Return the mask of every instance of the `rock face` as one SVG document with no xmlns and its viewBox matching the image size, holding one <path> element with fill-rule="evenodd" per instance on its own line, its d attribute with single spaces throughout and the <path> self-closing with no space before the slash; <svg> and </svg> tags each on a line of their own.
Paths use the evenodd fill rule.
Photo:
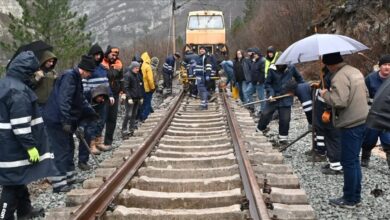
<svg viewBox="0 0 390 220">
<path fill-rule="evenodd" d="M 70 3 L 71 10 L 76 11 L 79 15 L 88 14 L 88 20 L 86 30 L 92 32 L 92 41 L 97 42 L 105 48 L 109 43 L 120 47 L 125 47 L 130 45 L 135 41 L 148 34 L 156 35 L 162 38 L 168 38 L 168 34 L 171 12 L 171 0 L 112 0 L 108 1 L 92 0 L 71 0 Z M 245 1 L 239 0 L 210 0 L 206 1 L 190 0 L 176 0 L 178 6 L 183 5 L 174 13 L 177 15 L 176 30 L 177 35 L 184 36 L 186 20 L 189 11 L 207 9 L 224 11 L 225 17 L 225 23 L 228 28 L 231 22 L 236 17 L 242 14 Z M 4 38 L 7 34 L 7 18 L 6 14 L 10 12 L 21 17 L 22 11 L 16 0 L 0 0 L 0 40 Z"/>
<path fill-rule="evenodd" d="M 120 46 L 128 46 L 141 37 L 147 34 L 151 34 L 163 37 L 168 37 L 168 33 L 171 13 L 171 0 L 150 0 L 146 1 L 138 0 L 126 0 L 94 1 L 72 0 L 71 5 L 71 9 L 80 13 L 84 13 L 88 15 L 88 19 L 87 30 L 92 32 L 93 40 L 104 46 L 108 44 L 112 44 Z M 176 6 L 183 5 L 179 9 L 175 11 L 176 17 L 176 34 L 183 36 L 188 12 L 194 10 L 210 9 L 213 10 L 222 10 L 225 14 L 225 22 L 228 27 L 231 14 L 232 20 L 237 16 L 241 15 L 245 1 L 237 0 L 211 0 L 207 1 L 189 0 L 176 0 Z"/>
<path fill-rule="evenodd" d="M 361 41 L 371 48 L 373 53 L 384 51 L 390 52 L 390 0 L 346 0 L 342 5 L 333 4 L 327 16 L 322 18 L 316 25 L 319 27 L 324 29 L 324 33 L 330 33 L 341 34 L 351 36 Z"/>
</svg>

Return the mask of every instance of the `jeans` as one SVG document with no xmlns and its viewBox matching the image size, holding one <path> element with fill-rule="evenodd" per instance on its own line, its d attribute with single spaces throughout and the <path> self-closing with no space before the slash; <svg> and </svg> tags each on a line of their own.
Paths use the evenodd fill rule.
<svg viewBox="0 0 390 220">
<path fill-rule="evenodd" d="M 104 102 L 104 103 L 99 104 L 93 108 L 95 109 L 95 110 L 99 116 L 99 119 L 97 120 L 96 127 L 97 125 L 95 137 L 99 137 L 103 135 L 102 134 L 107 118 L 107 115 L 109 104 L 108 102 Z"/>
<path fill-rule="evenodd" d="M 128 99 L 126 99 L 125 107 L 126 111 L 125 112 L 125 116 L 123 120 L 122 127 L 122 131 L 126 131 L 127 129 L 132 130 L 136 129 L 135 128 L 135 122 L 138 111 L 140 105 L 140 101 L 138 100 L 133 100 L 133 104 L 132 105 L 128 104 Z M 129 122 L 130 120 L 130 124 Z"/>
<path fill-rule="evenodd" d="M 119 94 L 115 95 L 114 96 L 115 101 L 113 105 L 109 105 L 107 112 L 105 136 L 104 139 L 104 144 L 107 145 L 111 145 L 113 141 L 114 131 L 115 131 L 117 118 L 119 103 Z"/>
<path fill-rule="evenodd" d="M 272 116 L 276 110 L 278 110 L 279 118 L 279 137 L 281 138 L 285 138 L 287 139 L 289 129 L 289 125 L 291 118 L 291 106 L 283 107 L 279 107 L 277 103 L 266 103 L 265 108 L 261 115 L 257 128 L 260 130 L 265 130 L 268 125 L 271 121 L 272 120 Z"/>
<path fill-rule="evenodd" d="M 144 98 L 143 103 L 141 109 L 142 107 L 141 120 L 143 121 L 147 119 L 151 111 L 152 106 L 152 102 L 153 92 L 147 92 L 144 94 Z"/>
<path fill-rule="evenodd" d="M 237 82 L 236 85 L 238 88 L 239 92 L 239 96 L 242 103 L 245 103 L 244 89 L 244 83 L 246 82 L 241 81 L 243 82 Z"/>
<path fill-rule="evenodd" d="M 341 164 L 344 170 L 344 177 L 343 198 L 348 202 L 356 203 L 361 201 L 361 188 L 362 176 L 361 167 L 359 161 L 359 156 L 361 144 L 362 144 L 365 130 L 365 124 L 357 126 L 350 128 L 341 128 Z"/>
<path fill-rule="evenodd" d="M 256 91 L 257 93 L 258 99 L 261 100 L 265 99 L 265 97 L 264 84 L 260 84 L 258 83 L 255 85 L 251 84 L 253 83 L 248 83 L 245 91 L 247 99 L 247 102 L 253 102 L 253 95 Z M 265 102 L 262 102 L 260 105 L 259 111 L 264 111 L 265 106 Z"/>
<path fill-rule="evenodd" d="M 63 131 L 61 125 L 57 125 L 47 124 L 47 133 L 49 138 L 52 145 L 52 149 L 54 154 L 54 160 L 57 168 L 59 172 L 58 176 L 48 178 L 52 183 L 53 189 L 62 187 L 67 184 L 67 181 L 72 181 L 75 177 L 75 167 L 73 159 L 74 158 L 75 146 L 73 139 L 73 133 L 67 133 Z"/>
<path fill-rule="evenodd" d="M 0 202 L 1 208 L 1 215 L 0 219 L 11 220 L 15 219 L 14 218 L 14 213 L 16 209 L 17 213 L 18 218 L 19 218 L 28 214 L 32 209 L 30 197 L 27 186 L 25 185 L 10 185 L 8 186 L 4 185 L 3 187 L 2 185 L 2 190 Z"/>
<path fill-rule="evenodd" d="M 378 138 L 380 139 L 382 147 L 385 152 L 390 151 L 390 132 L 385 132 L 369 128 L 366 128 L 366 129 L 362 146 L 363 151 L 371 151 L 376 145 Z"/>
</svg>

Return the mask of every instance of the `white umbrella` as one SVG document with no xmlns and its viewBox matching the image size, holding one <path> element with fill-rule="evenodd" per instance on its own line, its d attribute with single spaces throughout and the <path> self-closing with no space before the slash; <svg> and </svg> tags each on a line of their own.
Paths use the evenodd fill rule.
<svg viewBox="0 0 390 220">
<path fill-rule="evenodd" d="M 296 42 L 288 47 L 282 54 L 277 61 L 276 64 L 292 64 L 312 61 L 319 60 L 322 55 L 331 53 L 340 52 L 341 55 L 351 54 L 360 51 L 365 50 L 369 48 L 363 44 L 349 37 L 341 35 L 333 34 L 314 34 L 314 35 L 307 37 Z"/>
</svg>

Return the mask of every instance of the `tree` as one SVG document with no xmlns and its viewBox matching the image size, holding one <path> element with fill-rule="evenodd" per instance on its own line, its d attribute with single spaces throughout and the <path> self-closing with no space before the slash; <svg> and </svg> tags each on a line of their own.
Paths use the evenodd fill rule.
<svg viewBox="0 0 390 220">
<path fill-rule="evenodd" d="M 80 55 L 85 53 L 90 45 L 90 37 L 91 33 L 85 33 L 84 31 L 86 24 L 87 16 L 78 17 L 76 12 L 70 12 L 69 3 L 67 0 L 17 0 L 17 1 L 23 10 L 23 14 L 21 18 L 14 17 L 11 13 L 8 15 L 11 21 L 8 27 L 8 30 L 13 39 L 11 43 L 0 42 L 0 47 L 9 52 L 14 52 L 20 46 L 31 42 L 35 40 L 42 40 L 54 47 L 54 52 L 58 58 L 59 61 L 56 69 L 62 69 L 67 68 L 75 64 L 80 59 Z"/>
<path fill-rule="evenodd" d="M 245 1 L 244 16 L 244 22 L 246 23 L 250 21 L 254 16 L 256 11 L 256 7 L 255 7 L 259 0 L 247 0 Z"/>
<path fill-rule="evenodd" d="M 239 16 L 235 18 L 232 25 L 231 32 L 234 36 L 244 25 L 244 23 L 240 16 Z"/>
</svg>

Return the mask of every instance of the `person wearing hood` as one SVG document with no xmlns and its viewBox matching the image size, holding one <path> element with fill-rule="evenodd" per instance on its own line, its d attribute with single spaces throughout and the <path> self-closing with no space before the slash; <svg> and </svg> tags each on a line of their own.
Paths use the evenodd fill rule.
<svg viewBox="0 0 390 220">
<path fill-rule="evenodd" d="M 245 91 L 247 99 L 247 102 L 252 102 L 253 100 L 253 94 L 256 92 L 259 100 L 263 100 L 265 98 L 264 89 L 265 75 L 264 71 L 265 69 L 264 64 L 265 66 L 265 60 L 262 56 L 259 49 L 257 48 L 253 48 L 252 50 L 253 52 L 250 57 L 250 63 L 251 83 L 247 84 L 246 90 Z M 264 110 L 265 104 L 263 101 L 260 105 L 260 109 L 255 113 L 260 113 Z"/>
<path fill-rule="evenodd" d="M 269 67 L 271 66 L 269 65 L 275 64 L 277 60 L 281 53 L 282 52 L 276 51 L 276 50 L 273 46 L 269 46 L 267 49 L 266 53 L 265 62 L 265 79 L 267 76 Z"/>
<path fill-rule="evenodd" d="M 88 118 L 84 119 L 80 124 L 84 131 L 84 136 L 87 143 L 91 143 L 87 147 L 82 140 L 79 141 L 79 157 L 78 166 L 82 171 L 88 170 L 91 168 L 88 164 L 89 158 L 89 152 L 96 155 L 100 153 L 100 149 L 97 148 L 96 142 L 96 138 L 100 135 L 104 125 L 100 119 L 106 116 L 100 114 L 103 112 L 98 111 L 101 109 L 101 105 L 105 103 L 109 100 L 109 86 L 103 85 L 98 85 L 91 90 L 91 98 L 90 103 L 99 116 L 99 120 L 92 120 Z M 90 151 L 86 148 L 89 147 Z"/>
<path fill-rule="evenodd" d="M 149 55 L 146 51 L 141 55 L 141 59 L 143 60 L 143 63 L 141 67 L 141 71 L 143 76 L 143 82 L 145 93 L 143 99 L 143 103 L 141 109 L 142 109 L 141 116 L 141 121 L 145 121 L 151 112 L 152 106 L 152 97 L 155 90 L 155 86 L 153 72 L 151 66 L 151 60 Z"/>
<path fill-rule="evenodd" d="M 76 177 L 75 166 L 73 160 L 75 147 L 73 139 L 73 135 L 79 125 L 80 121 L 86 118 L 91 118 L 96 119 L 98 116 L 86 99 L 83 93 L 82 79 L 88 78 L 95 69 L 96 65 L 95 61 L 91 56 L 83 55 L 80 63 L 75 68 L 66 70 L 56 81 L 52 92 L 44 109 L 44 118 L 47 129 L 54 153 L 55 157 L 56 166 L 59 172 L 59 174 L 50 178 L 53 188 L 53 192 L 57 193 L 62 192 L 67 192 L 71 190 L 71 185 L 77 182 Z"/>
<path fill-rule="evenodd" d="M 134 60 L 130 65 L 128 71 L 124 75 L 124 91 L 126 95 L 127 99 L 126 98 L 125 106 L 126 110 L 122 125 L 122 138 L 126 138 L 131 135 L 136 127 L 136 118 L 144 93 L 143 77 L 140 73 L 140 64 Z"/>
<path fill-rule="evenodd" d="M 57 61 L 57 58 L 51 51 L 47 50 L 43 52 L 40 62 L 40 66 L 38 70 L 34 74 L 32 78 L 33 87 L 32 85 L 32 87 L 38 98 L 38 103 L 42 110 L 43 109 L 49 97 L 53 87 L 55 79 L 57 78 L 57 74 L 55 70 L 54 69 L 56 65 Z"/>
<path fill-rule="evenodd" d="M 332 109 L 332 121 L 335 127 L 340 129 L 341 141 L 341 164 L 343 168 L 344 179 L 343 194 L 341 197 L 328 200 L 331 205 L 343 208 L 356 208 L 361 202 L 361 188 L 362 176 L 361 167 L 359 161 L 359 155 L 364 136 L 365 128 L 365 123 L 368 112 L 368 93 L 363 74 L 357 69 L 343 62 L 343 59 L 340 53 L 331 53 L 322 56 L 322 60 L 331 74 L 331 89 L 323 89 L 319 91 L 321 96 Z"/>
<path fill-rule="evenodd" d="M 119 57 L 119 48 L 114 46 L 108 45 L 106 50 L 104 56 L 102 63 L 101 63 L 107 72 L 108 80 L 109 80 L 110 88 L 112 92 L 112 96 L 109 98 L 110 104 L 108 107 L 107 113 L 105 134 L 104 141 L 105 149 L 111 149 L 111 147 L 116 126 L 117 118 L 119 103 L 119 97 L 122 92 L 123 69 L 123 65 Z"/>
<path fill-rule="evenodd" d="M 386 155 L 388 167 L 390 168 L 390 132 L 371 128 L 367 128 L 365 132 L 365 137 L 362 146 L 361 167 L 368 167 L 372 150 L 376 145 L 378 138 L 380 139 L 382 147 Z M 390 54 L 381 57 L 379 61 L 379 71 L 375 71 L 371 73 L 365 78 L 365 82 L 369 92 L 370 99 L 369 105 L 371 105 L 377 92 L 382 85 L 390 76 Z"/>
<path fill-rule="evenodd" d="M 30 81 L 40 66 L 37 59 L 31 51 L 26 52 L 22 52 L 12 60 L 7 70 L 5 78 L 0 79 L 0 147 L 2 152 L 0 155 L 0 185 L 2 185 L 2 189 L 0 201 L 2 219 L 14 219 L 14 213 L 16 209 L 18 219 L 29 219 L 44 214 L 43 208 L 32 208 L 28 189 L 26 185 L 34 181 L 57 174 L 53 158 L 53 154 L 50 150 L 48 139 L 44 126 L 40 108 L 38 104 L 38 98 L 30 87 L 34 84 Z"/>
<path fill-rule="evenodd" d="M 102 49 L 97 42 L 89 50 L 88 54 L 94 58 L 96 65 L 95 71 L 90 75 L 92 76 L 86 79 L 82 79 L 83 84 L 84 94 L 87 99 L 91 104 L 93 100 L 92 93 L 93 89 L 99 86 L 103 86 L 108 87 L 108 94 L 109 98 L 105 99 L 105 101 L 100 103 L 95 103 L 94 109 L 100 116 L 97 124 L 98 128 L 95 135 L 92 136 L 97 137 L 89 143 L 93 153 L 96 154 L 100 154 L 100 151 L 106 151 L 110 149 L 104 145 L 103 140 L 102 134 L 106 120 L 107 116 L 107 111 L 109 107 L 110 101 L 114 99 L 114 96 L 111 90 L 110 85 L 108 78 L 107 71 L 102 63 L 104 56 Z M 88 151 L 86 150 L 82 152 L 82 158 L 79 158 L 79 167 L 85 165 L 88 160 Z"/>
<path fill-rule="evenodd" d="M 268 131 L 267 126 L 271 122 L 273 113 L 278 110 L 279 118 L 279 129 L 278 142 L 281 144 L 287 144 L 291 117 L 291 108 L 293 104 L 293 95 L 298 84 L 304 83 L 303 78 L 296 68 L 292 65 L 272 65 L 269 70 L 267 78 L 265 82 L 265 89 L 266 89 L 269 101 L 266 104 L 264 110 L 261 114 L 256 131 L 261 131 L 264 133 Z M 288 95 L 286 94 L 291 94 L 291 96 L 286 97 L 279 99 L 274 99 L 275 96 Z"/>
</svg>

